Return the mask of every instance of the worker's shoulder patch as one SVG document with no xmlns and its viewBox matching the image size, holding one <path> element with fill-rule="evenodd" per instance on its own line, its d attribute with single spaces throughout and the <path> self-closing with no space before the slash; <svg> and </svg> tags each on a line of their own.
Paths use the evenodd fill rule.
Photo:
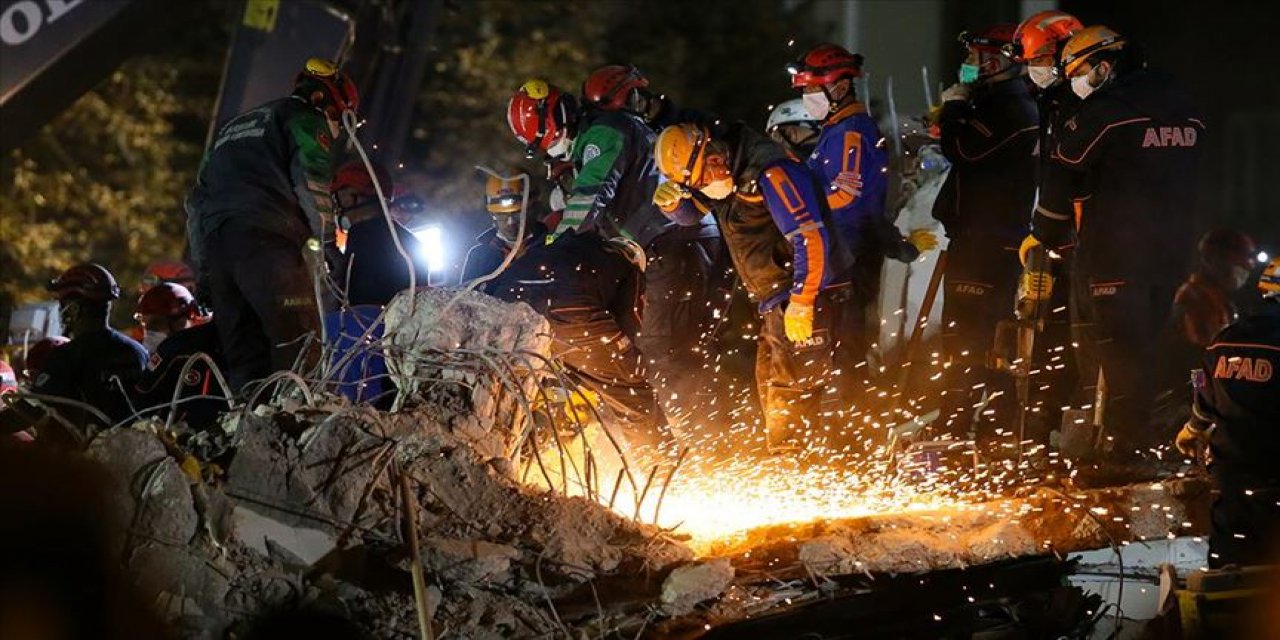
<svg viewBox="0 0 1280 640">
<path fill-rule="evenodd" d="M 157 353 L 152 353 L 149 358 L 147 364 L 148 370 L 153 371 L 157 369 L 163 361 L 163 358 Z"/>
<path fill-rule="evenodd" d="M 602 152 L 600 147 L 597 144 L 591 143 L 585 146 L 582 153 L 582 160 L 583 164 L 588 163 L 600 156 Z"/>
</svg>

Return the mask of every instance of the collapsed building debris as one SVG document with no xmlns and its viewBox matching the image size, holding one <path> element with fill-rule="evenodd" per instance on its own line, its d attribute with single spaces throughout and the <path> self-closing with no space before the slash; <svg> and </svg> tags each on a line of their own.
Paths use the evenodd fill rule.
<svg viewBox="0 0 1280 640">
<path fill-rule="evenodd" d="M 938 510 L 769 526 L 692 547 L 672 532 L 627 516 L 632 506 L 614 503 L 623 475 L 605 474 L 566 491 L 568 471 L 537 485 L 520 481 L 524 470 L 553 465 L 559 435 L 539 433 L 548 424 L 530 417 L 544 381 L 554 380 L 545 321 L 523 305 L 509 305 L 478 294 L 433 290 L 398 298 L 387 311 L 387 338 L 381 342 L 398 395 L 394 413 L 348 404 L 321 394 L 310 403 L 287 398 L 226 417 L 228 447 L 207 456 L 201 470 L 166 442 L 157 422 L 101 432 L 91 441 L 86 455 L 109 469 L 117 554 L 148 600 L 184 638 L 225 638 L 263 608 L 302 602 L 333 609 L 380 638 L 417 638 L 419 605 L 436 632 L 462 638 L 696 636 L 719 628 L 720 637 L 748 637 L 766 627 L 736 626 L 883 589 L 902 589 L 911 579 L 938 571 L 938 584 L 949 584 L 946 571 L 997 582 L 975 568 L 1024 561 L 1040 582 L 1067 569 L 1047 555 L 1204 531 L 1204 483 L 1189 480 L 1085 492 L 1044 489 L 1023 497 Z M 427 588 L 415 597 L 405 515 L 414 516 Z M 1078 606 L 1071 623 L 1097 613 L 1097 607 Z M 549 459 L 531 459 L 525 442 L 539 445 Z"/>
</svg>

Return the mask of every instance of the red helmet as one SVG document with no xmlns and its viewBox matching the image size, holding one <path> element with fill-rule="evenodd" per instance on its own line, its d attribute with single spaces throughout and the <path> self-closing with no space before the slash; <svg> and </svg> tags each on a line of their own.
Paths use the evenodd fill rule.
<svg viewBox="0 0 1280 640">
<path fill-rule="evenodd" d="M 615 111 L 623 108 L 626 104 L 631 91 L 647 87 L 649 82 L 636 67 L 628 65 L 607 65 L 597 69 L 591 73 L 583 84 L 582 93 L 584 102 L 606 111 Z"/>
<path fill-rule="evenodd" d="M 334 62 L 321 58 L 310 58 L 296 77 L 294 93 L 305 99 L 324 111 L 330 119 L 339 120 L 343 111 L 349 110 L 355 113 L 358 109 L 359 101 L 358 91 L 355 84 L 348 75 L 340 71 Z M 318 100 L 313 95 L 318 92 L 324 96 Z"/>
<path fill-rule="evenodd" d="M 1085 27 L 1075 16 L 1054 9 L 1034 14 L 1021 23 L 1015 32 L 1011 42 L 1005 49 L 1006 54 L 1018 62 L 1022 62 L 1047 55 L 1056 56 L 1060 45 Z"/>
<path fill-rule="evenodd" d="M 105 267 L 92 263 L 84 263 L 72 267 L 55 279 L 48 283 L 47 288 L 54 293 L 57 300 L 78 299 L 105 302 L 120 298 L 120 288 L 115 278 Z"/>
<path fill-rule="evenodd" d="M 367 197 L 376 197 L 377 191 L 364 163 L 360 161 L 351 161 L 338 169 L 329 189 L 335 193 L 342 189 L 352 189 L 362 196 Z M 394 195 L 394 186 L 391 175 L 384 166 L 375 162 L 372 166 L 378 182 L 385 197 L 390 198 Z"/>
<path fill-rule="evenodd" d="M 194 317 L 197 312 L 197 306 L 191 293 L 183 286 L 172 283 L 162 283 L 153 287 L 141 296 L 136 309 L 135 317 L 150 316 L 161 316 L 169 318 L 184 317 Z"/>
<path fill-rule="evenodd" d="M 960 34 L 959 40 L 966 48 L 989 53 L 1004 53 L 1014 40 L 1018 26 L 1014 24 L 996 24 L 973 32 L 965 31 Z"/>
<path fill-rule="evenodd" d="M 796 61 L 788 64 L 786 68 L 791 75 L 792 88 L 800 88 L 808 86 L 827 85 L 843 78 L 854 78 L 862 75 L 863 55 L 850 52 L 836 44 L 824 43 L 813 48 Z"/>
<path fill-rule="evenodd" d="M 43 339 L 30 346 L 27 351 L 24 360 L 24 367 L 28 378 L 34 378 L 43 368 L 53 351 L 69 342 L 68 338 L 61 336 L 51 336 Z"/>
<path fill-rule="evenodd" d="M 509 101 L 507 111 L 508 124 L 513 133 L 526 147 L 526 156 L 532 158 L 539 150 L 544 152 L 563 136 L 569 135 L 578 118 L 578 108 L 575 100 L 559 88 L 541 79 L 531 79 L 523 84 Z"/>
<path fill-rule="evenodd" d="M 174 282 L 190 288 L 195 285 L 195 276 L 191 268 L 183 262 L 175 260 L 162 260 L 151 263 L 144 272 L 139 289 L 139 294 L 143 293 L 151 287 L 164 282 Z"/>
</svg>

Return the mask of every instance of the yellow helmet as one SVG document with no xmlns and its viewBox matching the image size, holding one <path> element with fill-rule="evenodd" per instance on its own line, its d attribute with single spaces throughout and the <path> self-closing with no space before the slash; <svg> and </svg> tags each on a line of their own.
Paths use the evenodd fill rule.
<svg viewBox="0 0 1280 640">
<path fill-rule="evenodd" d="M 1280 295 L 1280 255 L 1270 260 L 1260 277 L 1257 285 L 1260 292 L 1265 296 L 1269 296 Z"/>
<path fill-rule="evenodd" d="M 654 147 L 655 162 L 660 173 L 670 181 L 687 186 L 695 186 L 701 183 L 706 163 L 706 149 L 711 134 L 703 127 L 693 124 L 686 123 L 670 126 L 663 130 L 658 137 Z"/>
<path fill-rule="evenodd" d="M 518 176 L 514 178 L 505 180 L 489 174 L 486 180 L 486 210 L 492 214 L 512 214 L 520 212 L 523 203 L 524 193 L 522 182 Z"/>
<path fill-rule="evenodd" d="M 1110 50 L 1118 50 L 1124 48 L 1127 43 L 1123 36 L 1106 26 L 1097 25 L 1087 27 L 1077 32 L 1067 41 L 1062 50 L 1060 64 L 1065 78 L 1073 77 L 1088 58 L 1097 53 Z"/>
</svg>

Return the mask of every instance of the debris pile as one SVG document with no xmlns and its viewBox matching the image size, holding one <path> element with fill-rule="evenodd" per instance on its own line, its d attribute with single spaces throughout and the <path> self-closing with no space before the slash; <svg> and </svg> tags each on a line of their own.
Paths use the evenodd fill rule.
<svg viewBox="0 0 1280 640">
<path fill-rule="evenodd" d="M 227 416 L 228 446 L 201 464 L 181 454 L 149 423 L 103 432 L 92 441 L 86 454 L 110 470 L 113 523 L 123 534 L 114 548 L 146 597 L 185 638 L 224 638 L 264 608 L 300 602 L 348 615 L 378 638 L 417 638 L 420 605 L 437 633 L 466 638 L 558 636 L 631 637 L 680 633 L 694 637 L 706 629 L 832 595 L 833 577 L 919 573 L 1194 531 L 1185 505 L 1169 496 L 1192 496 L 1194 489 L 1182 484 L 1067 496 L 1057 492 L 960 509 L 777 526 L 735 535 L 697 559 L 690 547 L 665 530 L 625 517 L 606 507 L 607 496 L 567 496 L 565 491 L 520 482 L 522 441 L 539 441 L 528 407 L 550 365 L 546 323 L 526 306 L 505 304 L 478 294 L 432 291 L 399 298 L 388 310 L 384 349 L 398 394 L 395 412 L 352 406 L 326 396 L 307 402 L 287 398 Z M 426 589 L 414 590 L 414 562 L 426 571 Z M 409 517 L 417 525 L 419 560 L 409 542 Z"/>
</svg>

